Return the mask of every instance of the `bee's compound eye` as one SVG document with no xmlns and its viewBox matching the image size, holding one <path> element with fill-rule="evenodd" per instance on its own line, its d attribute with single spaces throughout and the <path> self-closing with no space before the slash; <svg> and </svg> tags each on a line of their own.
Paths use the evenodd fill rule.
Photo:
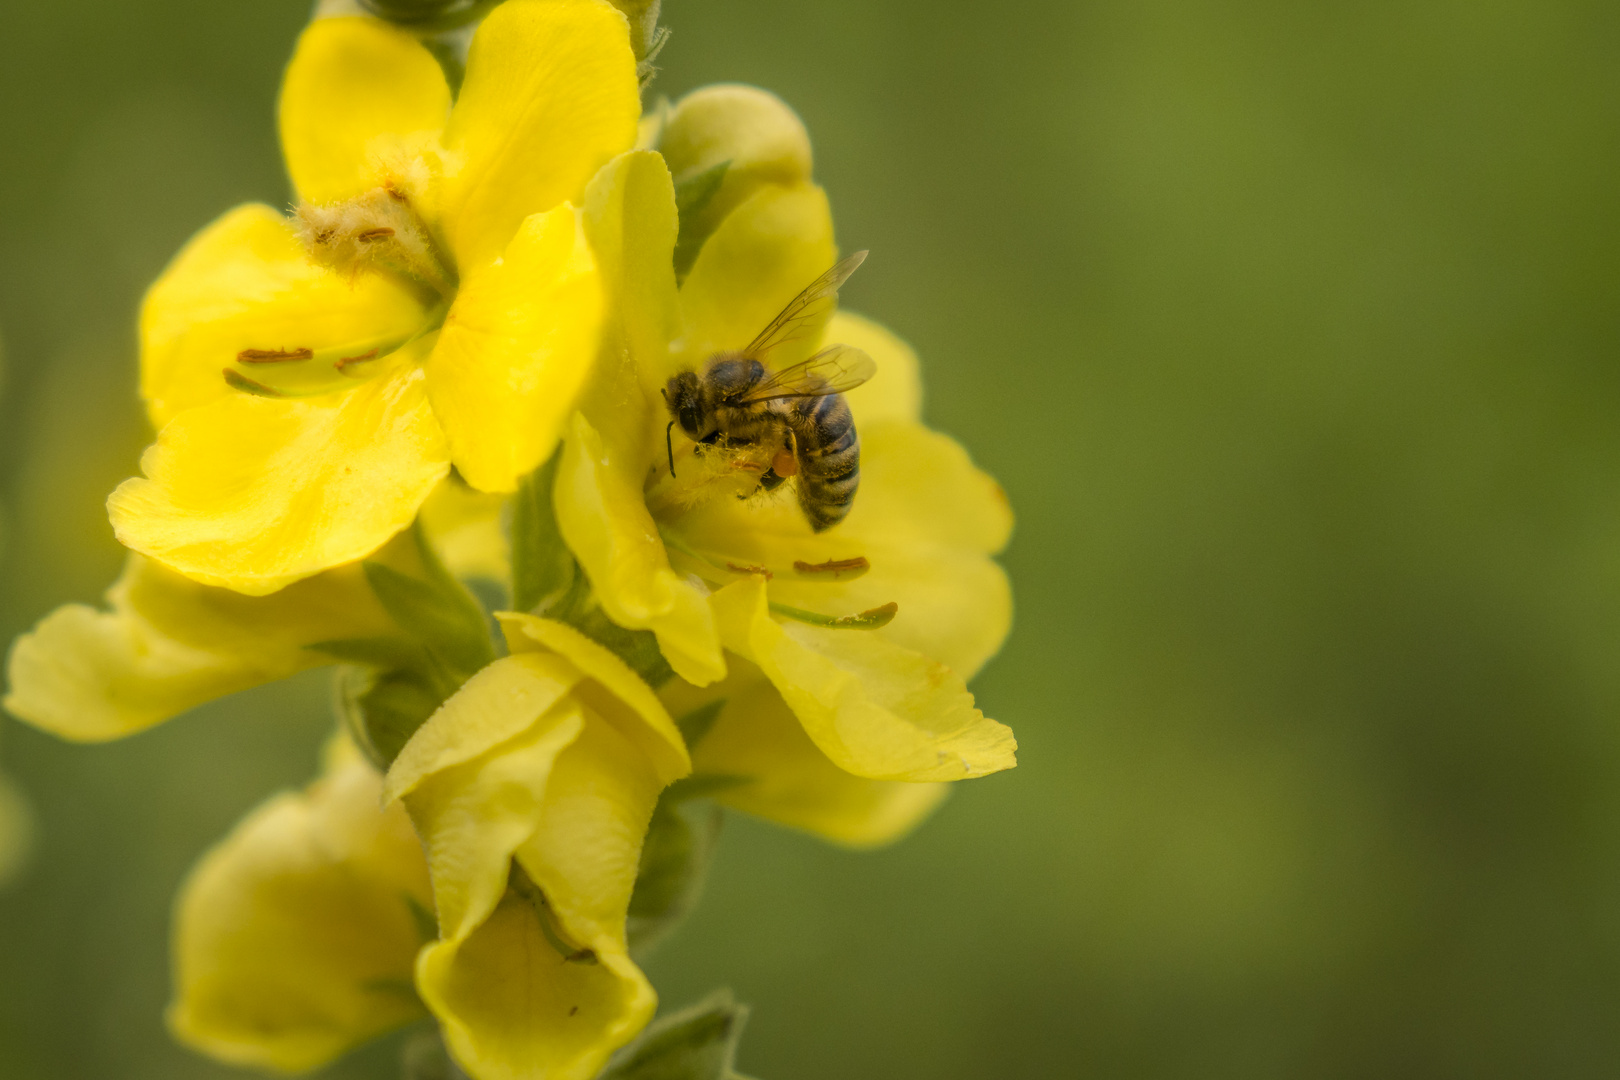
<svg viewBox="0 0 1620 1080">
<path fill-rule="evenodd" d="M 701 414 L 695 399 L 684 395 L 678 406 L 678 417 L 684 432 L 693 439 L 698 439 L 701 435 Z"/>
</svg>

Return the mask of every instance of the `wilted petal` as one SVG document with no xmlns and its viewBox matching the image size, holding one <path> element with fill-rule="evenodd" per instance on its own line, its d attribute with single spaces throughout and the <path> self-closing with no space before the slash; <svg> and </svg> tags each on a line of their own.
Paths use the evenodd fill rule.
<svg viewBox="0 0 1620 1080">
<path fill-rule="evenodd" d="M 424 937 L 423 914 L 432 909 L 426 866 L 409 820 L 400 807 L 379 808 L 380 777 L 351 750 L 338 755 L 325 777 L 300 794 L 281 794 L 258 809 L 200 861 L 180 891 L 174 932 L 175 998 L 168 1022 L 179 1040 L 232 1064 L 300 1071 L 320 1066 L 374 1036 L 418 1018 L 424 1010 L 412 987 L 413 964 Z"/>
<path fill-rule="evenodd" d="M 419 507 L 449 468 L 443 436 L 427 404 L 420 368 L 403 363 L 350 390 L 299 399 L 270 399 L 239 393 L 185 412 L 163 428 L 141 460 L 146 477 L 125 481 L 109 499 L 109 512 L 120 541 L 198 581 L 261 596 L 329 568 L 366 557 L 412 521 Z"/>
</svg>

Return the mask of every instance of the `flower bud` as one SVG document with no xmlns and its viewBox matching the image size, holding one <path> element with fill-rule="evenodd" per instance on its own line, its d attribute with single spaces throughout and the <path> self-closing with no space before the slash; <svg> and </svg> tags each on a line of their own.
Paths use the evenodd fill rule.
<svg viewBox="0 0 1620 1080">
<path fill-rule="evenodd" d="M 674 106 L 660 134 L 657 146 L 673 175 L 682 207 L 680 246 L 676 266 L 689 266 L 701 244 L 729 213 L 766 184 L 790 186 L 810 180 L 813 155 L 807 131 L 796 113 L 776 95 L 755 87 L 738 84 L 720 84 L 695 90 Z"/>
</svg>

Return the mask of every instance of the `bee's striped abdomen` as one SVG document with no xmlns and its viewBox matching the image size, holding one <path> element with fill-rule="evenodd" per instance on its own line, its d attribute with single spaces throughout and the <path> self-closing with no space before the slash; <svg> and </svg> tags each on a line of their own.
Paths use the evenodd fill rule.
<svg viewBox="0 0 1620 1080">
<path fill-rule="evenodd" d="M 820 532 L 842 521 L 851 509 L 860 479 L 859 442 L 852 414 L 842 393 L 796 399 L 788 410 L 789 422 L 794 434 L 799 467 L 798 497 L 801 508 L 815 531 Z"/>
</svg>

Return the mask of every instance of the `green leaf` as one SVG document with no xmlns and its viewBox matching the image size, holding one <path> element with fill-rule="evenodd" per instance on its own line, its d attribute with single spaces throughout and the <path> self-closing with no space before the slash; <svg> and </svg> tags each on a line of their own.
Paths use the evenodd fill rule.
<svg viewBox="0 0 1620 1080">
<path fill-rule="evenodd" d="M 720 189 L 731 164 L 728 160 L 675 181 L 675 191 L 679 224 L 677 241 L 674 253 L 674 266 L 678 277 L 683 278 L 690 270 L 708 235 L 699 225 L 701 214 Z"/>
<path fill-rule="evenodd" d="M 673 804 L 709 797 L 715 794 L 750 782 L 754 777 L 737 774 L 709 773 L 697 773 L 673 782 L 665 791 L 663 797 Z"/>
<path fill-rule="evenodd" d="M 748 1007 L 734 1003 L 730 990 L 719 990 L 699 1004 L 655 1021 L 638 1040 L 619 1052 L 600 1075 L 599 1080 L 740 1080 L 733 1068 L 737 1045 L 748 1016 Z"/>
<path fill-rule="evenodd" d="M 574 559 L 561 536 L 552 501 L 554 483 L 561 456 L 560 452 L 554 454 L 545 464 L 525 478 L 514 497 L 511 523 L 513 595 L 514 610 L 530 612 L 567 594 L 578 576 Z"/>
<path fill-rule="evenodd" d="M 724 814 L 714 805 L 686 806 L 667 791 L 656 806 L 642 850 L 638 872 L 628 911 L 627 931 L 632 951 L 639 956 L 652 949 L 674 929 L 696 903 L 716 848 Z"/>
</svg>

